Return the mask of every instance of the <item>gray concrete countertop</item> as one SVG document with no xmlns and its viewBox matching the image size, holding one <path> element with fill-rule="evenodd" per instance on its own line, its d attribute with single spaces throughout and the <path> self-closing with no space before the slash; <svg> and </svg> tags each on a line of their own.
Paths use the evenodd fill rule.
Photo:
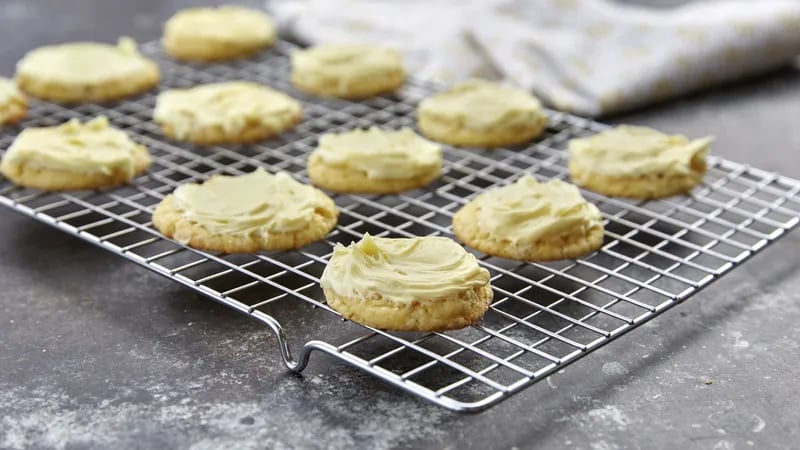
<svg viewBox="0 0 800 450">
<path fill-rule="evenodd" d="M 264 327 L 178 285 L 82 241 L 3 209 L 0 213 L 0 448 L 508 448 L 684 448 L 733 449 L 794 447 L 800 434 L 797 381 L 800 376 L 800 341 L 796 336 L 800 313 L 800 234 L 794 232 L 685 303 L 553 376 L 483 413 L 468 415 L 452 413 L 412 397 L 318 353 L 306 371 L 296 377 L 281 367 L 273 337 Z M 715 154 L 800 178 L 800 71 L 790 69 L 617 118 L 613 122 L 630 122 L 693 135 L 716 134 Z M 14 62 L 30 48 L 47 43 L 81 39 L 112 40 L 124 33 L 144 41 L 158 37 L 161 21 L 189 1 L 7 0 L 0 3 L 0 75 L 11 75 Z"/>
</svg>

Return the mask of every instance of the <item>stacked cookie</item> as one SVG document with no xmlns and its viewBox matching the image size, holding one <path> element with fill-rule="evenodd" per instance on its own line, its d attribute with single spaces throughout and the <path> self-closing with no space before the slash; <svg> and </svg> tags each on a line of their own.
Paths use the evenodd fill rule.
<svg viewBox="0 0 800 450">
<path fill-rule="evenodd" d="M 424 138 L 411 129 L 368 128 L 332 131 L 321 136 L 306 165 L 311 185 L 301 183 L 285 172 L 270 173 L 262 169 L 235 176 L 216 174 L 204 182 L 182 184 L 158 204 L 152 216 L 153 226 L 166 236 L 192 248 L 225 253 L 242 253 L 295 249 L 325 238 L 336 227 L 339 212 L 334 201 L 320 188 L 333 193 L 387 195 L 434 185 L 443 172 L 443 145 L 483 150 L 514 147 L 532 142 L 546 131 L 548 116 L 538 99 L 523 90 L 488 81 L 472 80 L 454 86 L 418 103 L 417 126 Z M 470 326 L 482 317 L 493 298 L 489 272 L 457 242 L 445 237 L 386 238 L 367 235 L 348 246 L 336 245 L 320 281 L 328 304 L 346 318 L 378 328 L 409 331 L 439 331 Z M 543 181 L 526 174 L 507 185 L 490 188 L 467 200 L 453 216 L 452 231 L 463 243 L 487 255 L 525 261 L 546 261 L 579 257 L 602 247 L 604 235 L 602 214 L 575 186 L 559 179 Z M 147 171 L 152 161 L 147 150 L 101 116 L 85 122 L 74 120 L 57 126 L 24 129 L 0 160 L 0 172 L 17 185 L 47 190 L 95 189 L 128 183 Z M 0 78 L 0 125 L 19 122 L 28 108 L 24 92 L 40 99 L 67 104 L 112 101 L 142 94 L 159 84 L 159 66 L 141 55 L 133 41 L 123 38 L 115 45 L 86 42 L 43 47 L 30 52 L 17 65 L 16 83 Z M 710 138 L 695 140 L 642 127 L 623 126 L 569 142 L 569 175 L 577 185 L 604 195 L 649 199 L 685 193 L 702 181 Z M 235 80 L 161 91 L 157 97 L 152 119 L 169 139 L 204 146 L 253 143 L 289 131 L 303 120 L 302 102 L 276 89 L 249 81 Z M 330 44 L 297 51 L 291 55 L 291 81 L 301 98 L 307 95 L 355 100 L 397 92 L 407 80 L 400 52 L 365 44 Z M 177 60 L 198 63 L 217 62 L 249 57 L 273 45 L 278 37 L 272 19 L 260 12 L 237 6 L 181 10 L 166 22 L 162 41 L 165 51 Z"/>
</svg>

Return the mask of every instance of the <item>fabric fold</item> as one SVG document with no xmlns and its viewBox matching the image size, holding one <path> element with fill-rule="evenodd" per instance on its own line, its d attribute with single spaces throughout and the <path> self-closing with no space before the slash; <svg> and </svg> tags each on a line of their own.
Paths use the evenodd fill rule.
<svg viewBox="0 0 800 450">
<path fill-rule="evenodd" d="M 669 9 L 648 8 L 596 0 L 271 0 L 266 4 L 285 32 L 304 43 L 361 42 L 390 46 L 404 52 L 407 68 L 418 77 L 448 84 L 470 78 L 498 79 L 532 91 L 549 105 L 561 110 L 592 116 L 620 112 L 678 96 L 710 86 L 778 68 L 800 54 L 800 1 L 790 0 L 726 0 L 700 1 Z"/>
</svg>

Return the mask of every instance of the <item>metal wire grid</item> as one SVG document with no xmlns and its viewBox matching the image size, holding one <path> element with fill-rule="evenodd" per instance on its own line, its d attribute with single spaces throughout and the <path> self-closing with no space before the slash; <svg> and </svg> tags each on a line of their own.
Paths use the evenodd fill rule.
<svg viewBox="0 0 800 450">
<path fill-rule="evenodd" d="M 473 327 L 446 333 L 393 333 L 346 322 L 326 305 L 318 281 L 334 244 L 357 240 L 366 232 L 379 236 L 451 235 L 450 224 L 453 213 L 476 194 L 491 186 L 508 183 L 527 171 L 540 179 L 567 178 L 565 145 L 570 138 L 589 135 L 605 128 L 601 124 L 554 111 L 546 135 L 531 146 L 489 152 L 446 148 L 443 178 L 427 188 L 391 196 L 334 195 L 341 212 L 339 224 L 327 239 L 296 251 L 235 255 L 200 252 L 163 238 L 152 226 L 150 216 L 156 204 L 179 184 L 208 178 L 214 173 L 241 174 L 262 166 L 271 171 L 285 170 L 306 181 L 305 160 L 322 132 L 368 126 L 397 127 L 414 125 L 413 112 L 416 103 L 431 92 L 431 87 L 411 82 L 399 96 L 353 102 L 313 98 L 294 91 L 288 81 L 290 44 L 282 42 L 256 59 L 235 64 L 198 66 L 177 64 L 165 57 L 156 43 L 145 44 L 142 50 L 160 63 L 164 78 L 161 89 L 234 79 L 259 81 L 287 92 L 303 102 L 307 119 L 292 132 L 256 145 L 237 147 L 198 147 L 168 142 L 150 120 L 156 93 L 111 106 L 85 105 L 73 109 L 35 101 L 24 126 L 54 125 L 75 117 L 84 120 L 101 113 L 149 148 L 155 160 L 150 171 L 128 186 L 100 191 L 51 194 L 16 187 L 4 180 L 0 186 L 0 203 L 107 249 L 265 323 L 275 332 L 284 362 L 291 370 L 303 370 L 312 350 L 320 350 L 417 395 L 453 410 L 474 411 L 493 405 L 679 303 L 794 227 L 800 219 L 799 181 L 713 157 L 705 181 L 688 196 L 646 202 L 609 198 L 586 191 L 582 193 L 599 207 L 605 219 L 606 240 L 601 250 L 579 259 L 550 263 L 522 263 L 475 253 L 491 273 L 496 299 L 482 321 Z M 291 353 L 286 331 L 298 332 L 302 320 L 326 331 L 295 336 L 301 346 L 296 356 Z M 0 148 L 7 149 L 19 129 L 7 129 L 0 137 Z"/>
</svg>

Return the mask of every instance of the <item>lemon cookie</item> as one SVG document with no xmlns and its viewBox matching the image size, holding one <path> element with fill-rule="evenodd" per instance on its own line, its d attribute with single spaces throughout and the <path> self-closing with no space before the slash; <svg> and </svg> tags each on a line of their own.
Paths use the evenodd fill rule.
<svg viewBox="0 0 800 450">
<path fill-rule="evenodd" d="M 0 161 L 0 172 L 17 185 L 48 190 L 93 189 L 127 183 L 149 167 L 151 159 L 145 147 L 134 142 L 125 133 L 110 126 L 106 117 L 100 116 L 84 124 L 75 119 L 56 127 L 28 128 L 20 133 Z"/>
<path fill-rule="evenodd" d="M 21 93 L 12 80 L 0 77 L 0 127 L 4 124 L 13 124 L 22 120 L 25 116 L 27 112 L 27 98 Z"/>
<path fill-rule="evenodd" d="M 406 77 L 400 53 L 392 49 L 360 44 L 326 44 L 294 52 L 291 57 L 292 69 L 291 80 L 295 87 L 303 91 L 317 95 L 354 99 L 365 98 L 385 93 L 393 92 L 402 86 Z"/>
<path fill-rule="evenodd" d="M 647 127 L 622 125 L 587 138 L 573 139 L 569 142 L 569 170 L 571 178 L 576 184 L 605 195 L 647 199 L 665 197 L 686 193 L 701 182 L 706 171 L 706 156 L 713 137 L 692 140 L 680 135 L 668 135 Z"/>
<path fill-rule="evenodd" d="M 82 102 L 100 102 L 114 100 L 138 94 L 150 89 L 158 83 L 160 75 L 157 65 L 144 57 L 138 52 L 135 42 L 128 38 L 121 38 L 116 46 L 91 42 L 83 42 L 41 47 L 29 52 L 16 66 L 16 80 L 20 88 L 33 96 L 50 101 L 69 103 Z"/>
<path fill-rule="evenodd" d="M 201 85 L 187 89 L 178 89 L 165 91 L 158 95 L 153 117 L 155 122 L 161 125 L 163 132 L 173 139 L 201 144 L 234 143 L 246 143 L 261 140 L 275 135 L 292 128 L 302 119 L 302 109 L 300 104 L 289 96 L 265 86 L 251 82 L 235 81 Z"/>
<path fill-rule="evenodd" d="M 337 223 L 338 211 L 333 201 L 321 191 L 311 186 L 300 183 L 283 171 L 272 175 L 260 168 L 248 174 L 239 176 L 216 175 L 201 184 L 191 183 L 180 186 L 158 204 L 153 215 L 153 223 L 157 229 L 167 236 L 193 248 L 230 253 L 248 253 L 263 250 L 276 250 L 298 248 L 325 237 Z"/>
<path fill-rule="evenodd" d="M 489 148 L 511 146 L 526 143 L 539 136 L 546 126 L 547 118 L 538 99 L 522 90 L 486 81 L 472 80 L 457 85 L 422 101 L 417 108 L 418 125 L 423 134 L 432 139 L 456 146 Z"/>
<path fill-rule="evenodd" d="M 412 130 L 406 128 L 399 130 L 384 130 L 374 127 L 368 130 L 358 129 L 341 133 L 330 133 L 322 136 L 317 147 L 309 157 L 308 168 L 309 177 L 315 185 L 337 192 L 384 193 L 394 193 L 425 186 L 440 175 L 442 164 L 442 152 L 440 146 L 416 135 Z"/>
<path fill-rule="evenodd" d="M 532 177 L 527 175 L 507 186 L 494 188 L 477 196 L 456 213 L 453 218 L 453 230 L 457 237 L 468 245 L 490 255 L 526 261 L 543 261 L 573 258 L 598 249 L 602 245 L 604 232 L 601 214 L 595 206 L 585 200 L 575 186 L 557 179 L 542 184 Z"/>
<path fill-rule="evenodd" d="M 260 11 L 238 6 L 222 6 L 218 7 L 190 8 L 179 11 L 165 23 L 162 42 L 167 53 L 177 59 L 195 61 L 214 61 L 235 59 L 249 56 L 273 45 L 277 36 L 275 24 L 269 16 Z"/>
<path fill-rule="evenodd" d="M 367 234 L 358 242 L 345 247 L 340 244 L 336 246 L 320 280 L 328 305 L 350 320 L 380 329 L 404 331 L 441 331 L 461 328 L 474 324 L 484 315 L 493 297 L 489 272 L 479 266 L 474 256 L 466 251 L 455 241 L 442 237 L 388 238 L 373 237 Z"/>
</svg>

